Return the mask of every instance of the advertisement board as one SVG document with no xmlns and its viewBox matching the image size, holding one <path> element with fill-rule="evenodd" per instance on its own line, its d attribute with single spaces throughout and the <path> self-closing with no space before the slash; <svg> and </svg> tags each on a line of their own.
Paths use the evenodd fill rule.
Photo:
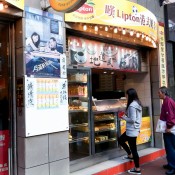
<svg viewBox="0 0 175 175">
<path fill-rule="evenodd" d="M 79 37 L 69 36 L 68 39 L 70 55 L 71 60 L 71 64 L 75 65 L 79 65 L 87 67 L 100 68 L 106 68 L 122 70 L 133 72 L 138 72 L 140 69 L 140 65 L 139 54 L 138 50 L 109 44 L 107 44 L 95 41 L 82 38 Z"/>
<path fill-rule="evenodd" d="M 145 143 L 151 141 L 151 133 L 152 135 L 151 131 L 152 133 L 151 128 L 151 120 L 150 116 L 147 116 L 142 118 L 142 122 L 140 132 L 137 138 L 137 145 Z M 120 120 L 120 131 L 122 135 L 126 130 L 126 121 L 124 120 Z"/>
<path fill-rule="evenodd" d="M 43 134 L 56 132 L 61 131 L 68 130 L 68 104 L 67 79 L 49 78 L 31 78 L 25 77 L 25 128 L 26 132 L 25 135 L 27 136 L 31 136 Z"/>
<path fill-rule="evenodd" d="M 62 69 L 61 64 L 63 64 L 60 59 L 60 58 L 63 53 L 63 21 L 62 17 L 57 15 L 48 13 L 49 12 L 44 12 L 40 10 L 31 8 L 26 8 L 25 11 L 26 32 L 25 35 L 26 35 L 25 39 L 26 45 L 24 54 L 25 54 L 26 71 L 26 75 L 29 77 L 48 77 L 65 78 L 66 76 L 66 72 L 63 76 L 62 74 Z M 65 68 L 64 72 L 67 69 Z"/>
</svg>

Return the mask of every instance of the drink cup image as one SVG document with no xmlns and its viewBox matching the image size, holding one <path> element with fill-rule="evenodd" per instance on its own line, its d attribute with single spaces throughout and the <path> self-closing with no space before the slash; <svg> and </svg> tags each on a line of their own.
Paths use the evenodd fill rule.
<svg viewBox="0 0 175 175">
<path fill-rule="evenodd" d="M 77 62 L 80 63 L 85 63 L 86 61 L 86 59 L 83 51 L 78 51 L 75 55 L 74 57 Z"/>
</svg>

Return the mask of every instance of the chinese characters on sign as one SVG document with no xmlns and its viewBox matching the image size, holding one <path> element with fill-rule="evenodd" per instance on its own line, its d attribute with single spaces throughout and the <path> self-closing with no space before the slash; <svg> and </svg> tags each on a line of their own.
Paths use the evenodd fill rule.
<svg viewBox="0 0 175 175">
<path fill-rule="evenodd" d="M 34 99 L 34 79 L 27 79 L 26 82 L 26 106 L 29 108 L 34 107 L 34 102 L 35 104 Z"/>
<path fill-rule="evenodd" d="M 103 68 L 118 69 L 127 71 L 132 72 L 138 72 L 140 69 L 139 55 L 138 50 L 133 49 L 114 45 L 110 44 L 107 44 L 95 41 L 89 40 L 82 38 L 69 36 L 69 46 L 70 52 L 71 64 L 80 65 L 87 67 Z"/>
<path fill-rule="evenodd" d="M 60 88 L 59 86 L 60 92 L 60 105 L 67 105 L 68 101 L 68 93 L 67 88 L 68 90 L 67 84 L 67 80 L 62 79 L 60 82 Z"/>
<path fill-rule="evenodd" d="M 163 26 L 159 26 L 159 36 L 160 40 L 159 45 L 159 55 L 160 71 L 160 86 L 167 86 L 167 66 L 166 61 L 165 46 L 165 41 L 164 28 Z"/>
<path fill-rule="evenodd" d="M 66 60 L 66 56 L 67 55 L 63 54 L 61 55 L 60 56 L 60 77 L 65 78 L 67 77 L 67 73 Z"/>
</svg>

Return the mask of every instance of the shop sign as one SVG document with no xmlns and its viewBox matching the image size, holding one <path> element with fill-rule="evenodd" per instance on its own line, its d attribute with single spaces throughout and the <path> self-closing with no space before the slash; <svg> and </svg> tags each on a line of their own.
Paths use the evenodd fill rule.
<svg viewBox="0 0 175 175">
<path fill-rule="evenodd" d="M 20 9 L 24 10 L 24 0 L 4 0 L 7 2 L 19 8 Z"/>
<path fill-rule="evenodd" d="M 71 12 L 78 9 L 80 7 L 87 1 L 85 0 L 49 0 L 51 7 L 57 11 L 62 12 Z"/>
<path fill-rule="evenodd" d="M 154 14 L 149 11 L 149 10 L 138 4 L 124 0 L 119 1 L 113 0 L 105 0 L 101 1 L 97 0 L 88 0 L 86 3 L 77 10 L 71 13 L 66 13 L 65 16 L 65 21 L 68 22 L 76 22 L 87 23 L 105 25 L 113 26 L 139 31 L 151 37 L 155 40 L 157 40 L 157 29 L 158 25 L 157 20 Z"/>
<path fill-rule="evenodd" d="M 71 63 L 73 65 L 80 65 L 85 67 L 102 68 L 116 69 L 126 71 L 134 72 L 138 72 L 140 69 L 139 55 L 138 50 L 133 49 L 114 45 L 110 44 L 107 44 L 95 41 L 77 37 L 70 36 L 68 39 L 70 55 Z"/>
<path fill-rule="evenodd" d="M 0 175 L 7 175 L 9 174 L 8 161 L 8 154 L 9 138 L 9 131 L 7 130 L 4 130 L 0 131 Z"/>
<path fill-rule="evenodd" d="M 165 36 L 164 27 L 160 25 L 159 26 L 159 56 L 160 72 L 160 86 L 167 86 L 167 70 L 166 55 L 165 40 Z"/>
</svg>

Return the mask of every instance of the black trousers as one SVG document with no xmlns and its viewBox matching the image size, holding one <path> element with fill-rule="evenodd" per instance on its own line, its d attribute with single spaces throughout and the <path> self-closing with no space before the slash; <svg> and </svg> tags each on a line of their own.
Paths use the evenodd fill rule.
<svg viewBox="0 0 175 175">
<path fill-rule="evenodd" d="M 119 143 L 127 153 L 129 156 L 132 152 L 134 163 L 136 168 L 139 168 L 139 156 L 137 151 L 137 147 L 136 143 L 137 137 L 130 137 L 126 135 L 126 132 L 124 132 L 119 138 Z M 125 143 L 128 141 L 129 146 Z"/>
</svg>

